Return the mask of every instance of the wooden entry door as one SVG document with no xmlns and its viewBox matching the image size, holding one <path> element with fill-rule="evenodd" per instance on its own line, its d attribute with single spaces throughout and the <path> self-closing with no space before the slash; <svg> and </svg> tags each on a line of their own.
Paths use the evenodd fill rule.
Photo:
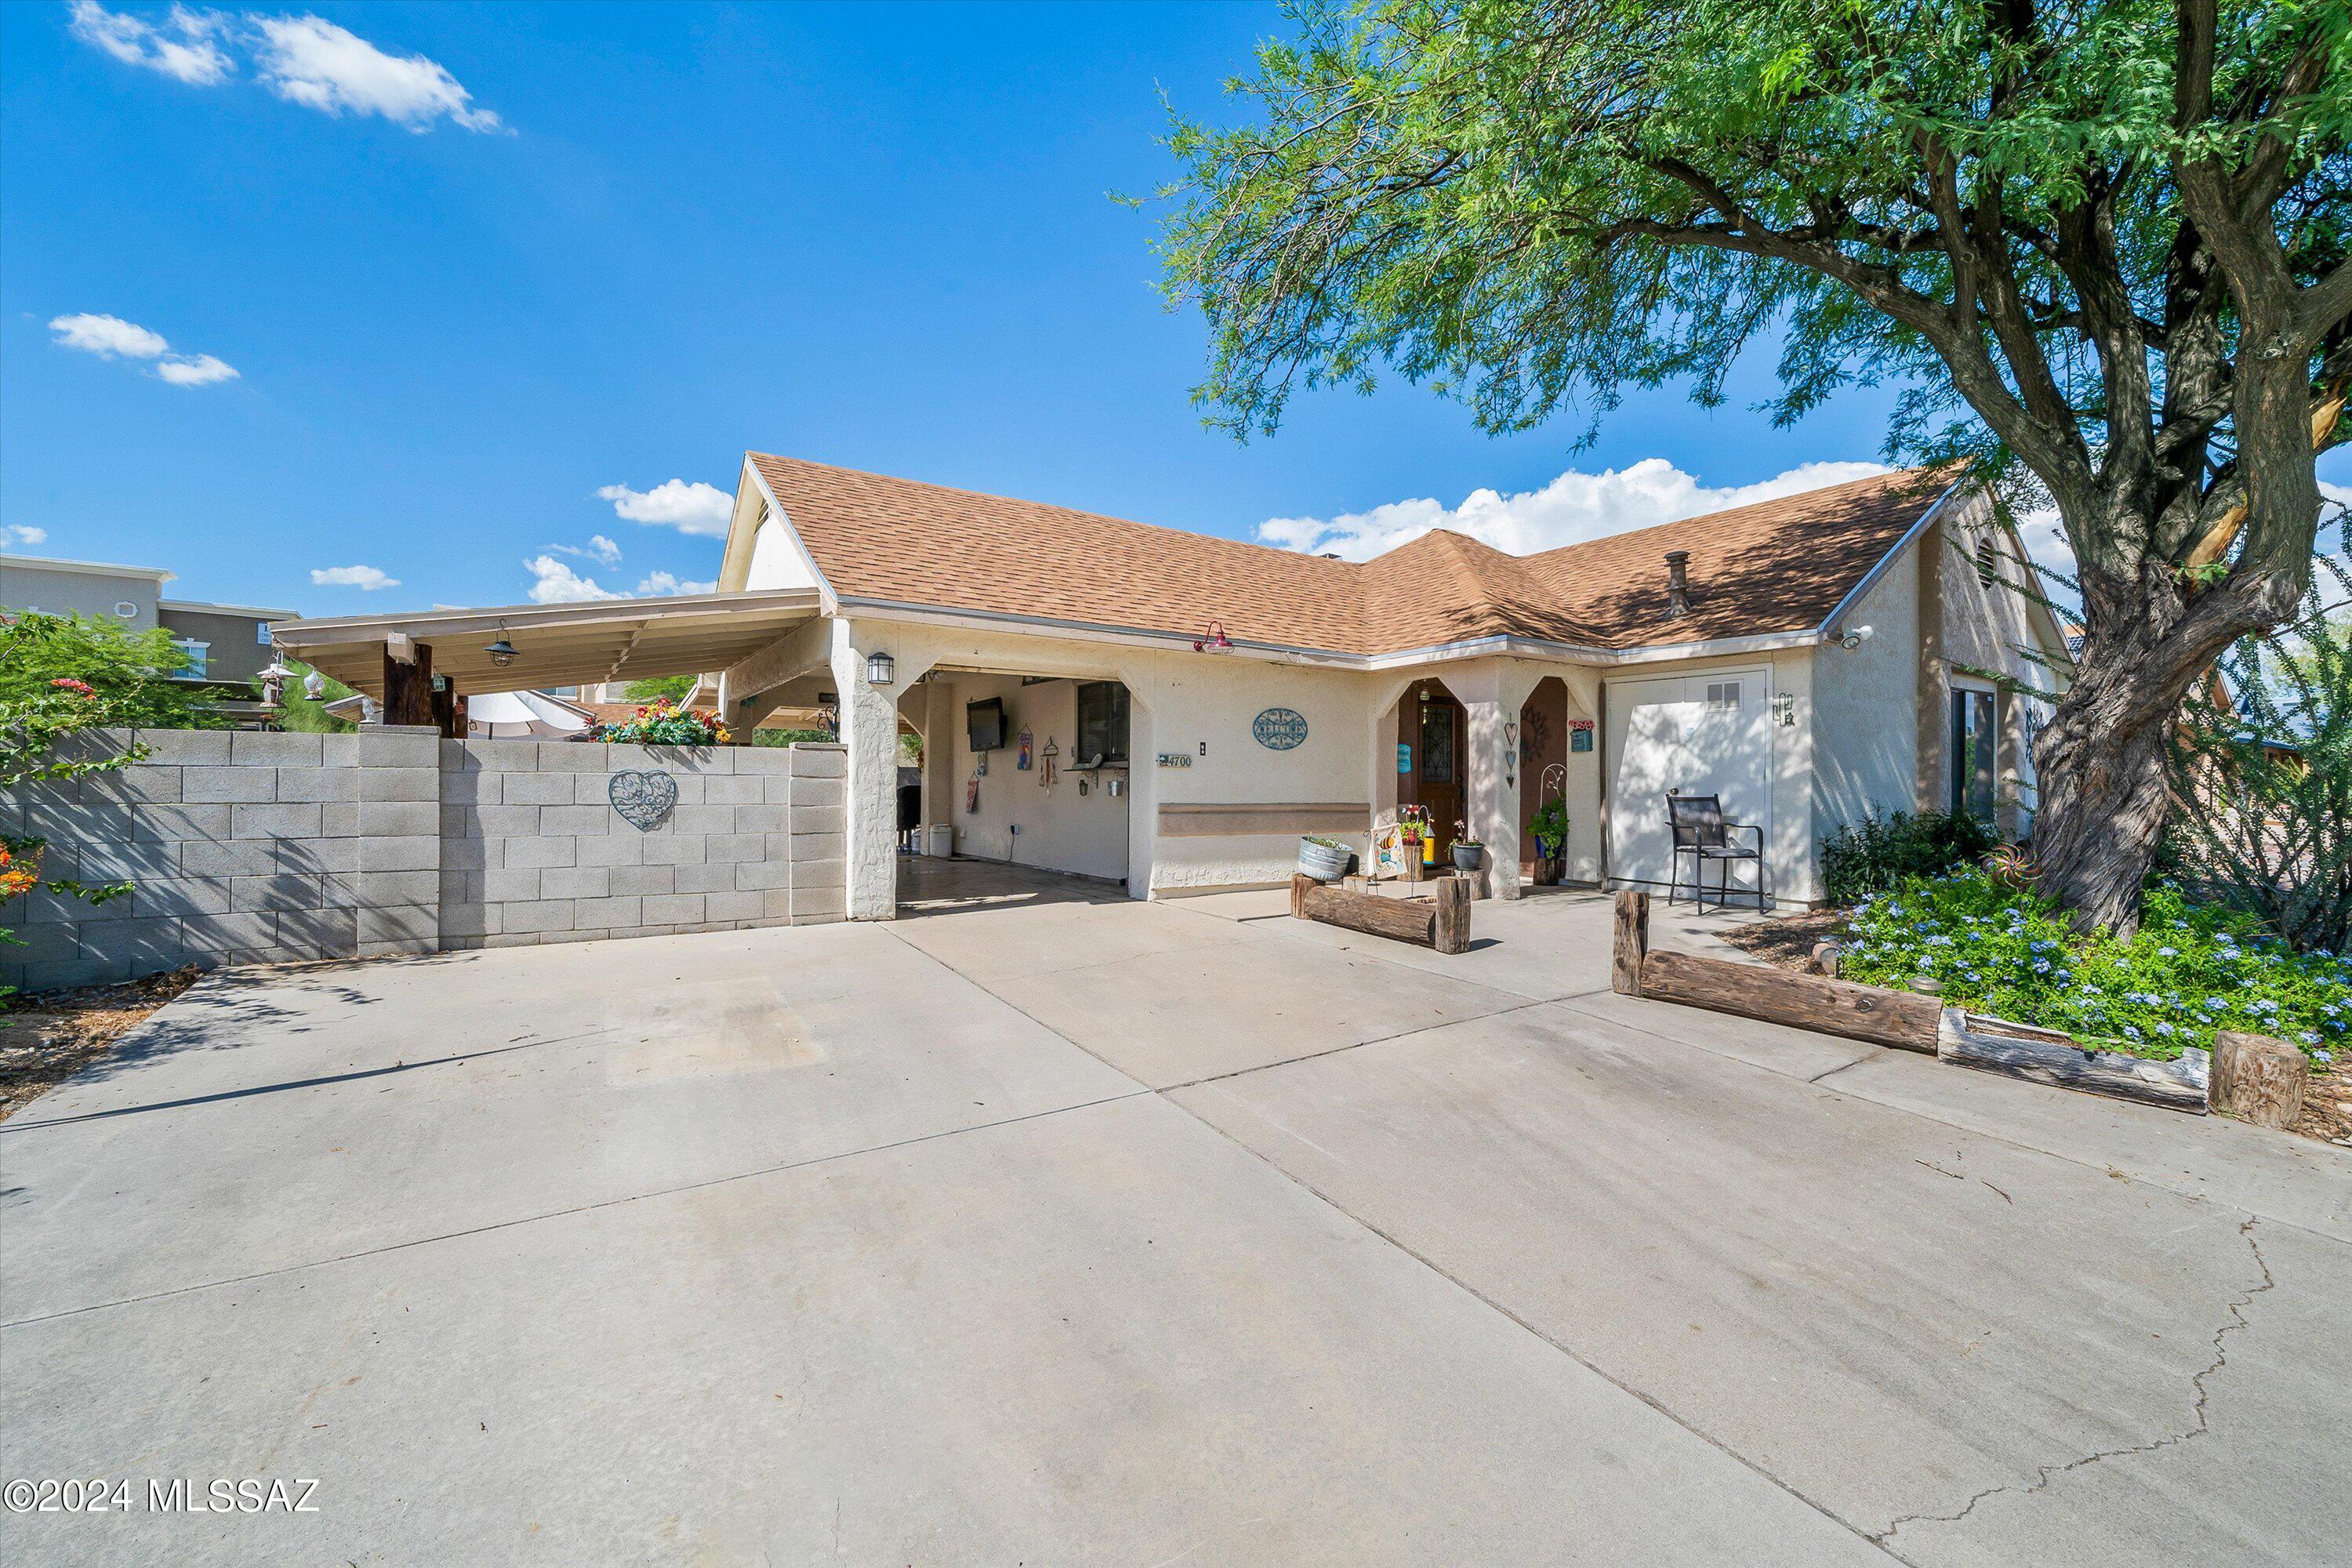
<svg viewBox="0 0 2352 1568">
<path fill-rule="evenodd" d="M 1406 700 L 1413 715 L 1412 729 L 1414 752 L 1410 802 L 1426 808 L 1440 865 L 1450 864 L 1450 849 L 1455 837 L 1455 822 L 1465 817 L 1465 710 L 1459 701 L 1442 689 L 1431 689 L 1426 694 L 1417 691 Z"/>
</svg>

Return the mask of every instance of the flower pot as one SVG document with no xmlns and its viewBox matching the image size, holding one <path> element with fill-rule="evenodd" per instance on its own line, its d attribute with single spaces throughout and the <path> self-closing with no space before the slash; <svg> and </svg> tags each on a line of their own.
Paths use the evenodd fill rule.
<svg viewBox="0 0 2352 1568">
<path fill-rule="evenodd" d="M 1339 879 L 1345 873 L 1350 856 L 1349 849 L 1301 837 L 1297 863 L 1301 872 L 1320 881 L 1329 882 Z"/>
<path fill-rule="evenodd" d="M 1458 869 L 1466 872 L 1475 872 L 1481 868 L 1484 848 L 1483 845 L 1456 843 L 1452 847 L 1452 855 L 1454 867 Z"/>
</svg>

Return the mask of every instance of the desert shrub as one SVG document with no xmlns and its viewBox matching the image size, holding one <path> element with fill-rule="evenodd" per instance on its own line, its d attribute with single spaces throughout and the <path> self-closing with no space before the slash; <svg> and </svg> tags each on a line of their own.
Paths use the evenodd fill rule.
<svg viewBox="0 0 2352 1568">
<path fill-rule="evenodd" d="M 225 721 L 199 710 L 202 694 L 169 679 L 186 666 L 188 656 L 163 628 L 135 631 L 110 618 L 27 612 L 0 616 L 0 704 L 43 701 L 60 689 L 55 682 L 70 679 L 86 685 L 104 708 L 104 724 L 150 729 L 182 729 L 216 726 Z"/>
<path fill-rule="evenodd" d="M 1851 905 L 1867 893 L 1887 890 L 1910 878 L 1931 877 L 1973 862 L 1996 846 L 1997 839 L 1990 826 L 1966 814 L 1929 811 L 1914 814 L 1899 812 L 1883 819 L 1873 813 L 1858 824 L 1843 824 L 1822 845 L 1822 865 L 1826 896 L 1832 904 Z"/>
<path fill-rule="evenodd" d="M 753 731 L 751 739 L 754 746 L 782 747 L 797 742 L 833 742 L 836 738 L 829 731 L 819 729 L 762 729 Z"/>
<path fill-rule="evenodd" d="M 0 791 L 14 791 L 26 784 L 56 784 L 121 768 L 148 754 L 144 745 L 112 746 L 86 732 L 131 725 L 140 710 L 135 698 L 104 692 L 85 680 L 60 675 L 30 690 L 19 688 L 0 698 Z M 47 842 L 42 837 L 0 833 L 0 900 L 13 900 L 38 888 L 95 904 L 103 903 L 130 891 L 129 883 L 88 884 L 70 879 L 40 876 Z M 0 943 L 24 945 L 10 929 L 0 925 Z M 0 985 L 0 1008 L 15 988 Z"/>
<path fill-rule="evenodd" d="M 1901 985 L 1923 974 L 1938 982 L 1948 1003 L 2008 1019 L 2063 1030 L 2085 1043 L 2167 1060 L 2189 1045 L 2210 1048 L 2216 1030 L 2231 1029 L 2284 1037 L 2326 1064 L 2352 1035 L 2352 960 L 2317 952 L 2299 954 L 2240 909 L 2189 899 L 2175 884 L 2152 885 L 2146 894 L 2142 926 L 2130 939 L 2075 932 L 2055 905 L 1970 868 L 1938 878 L 1909 878 L 1889 892 L 1867 894 L 1849 915 L 1841 973 L 1867 984 Z"/>
<path fill-rule="evenodd" d="M 2323 554 L 2315 559 L 2312 587 L 2299 619 L 2275 635 L 2245 639 L 2220 661 L 2221 688 L 2194 691 L 2171 741 L 2171 776 L 2176 803 L 2161 850 L 2164 870 L 2205 896 L 2243 910 L 2300 949 L 2352 951 L 2352 574 L 2340 557 Z"/>
</svg>

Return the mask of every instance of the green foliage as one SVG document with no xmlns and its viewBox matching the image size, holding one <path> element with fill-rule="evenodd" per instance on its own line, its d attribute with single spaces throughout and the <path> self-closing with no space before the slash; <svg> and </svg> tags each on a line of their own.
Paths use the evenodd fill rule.
<svg viewBox="0 0 2352 1568">
<path fill-rule="evenodd" d="M 303 679 L 312 669 L 299 661 L 284 659 L 285 666 L 291 671 L 282 696 L 278 723 L 286 731 L 295 732 L 334 733 L 346 732 L 357 728 L 353 723 L 326 712 L 326 704 L 342 700 L 353 694 L 352 689 L 331 677 L 321 677 L 325 683 L 322 698 L 315 700 L 306 696 L 301 689 Z M 259 694 L 259 682 L 255 682 L 255 693 Z"/>
<path fill-rule="evenodd" d="M 1570 820 L 1563 797 L 1555 797 L 1539 806 L 1530 820 L 1529 834 L 1538 843 L 1540 853 L 1547 858 L 1556 858 L 1561 851 L 1570 829 Z"/>
<path fill-rule="evenodd" d="M 197 693 L 168 679 L 186 666 L 187 655 L 163 628 L 135 632 L 111 618 L 27 613 L 0 619 L 0 705 L 24 701 L 53 692 L 55 681 L 65 679 L 86 682 L 105 703 L 106 724 L 154 729 L 217 728 L 223 721 L 197 710 Z"/>
<path fill-rule="evenodd" d="M 628 700 L 647 703 L 662 700 L 681 701 L 691 694 L 698 683 L 698 677 L 690 674 L 635 680 L 625 684 L 625 694 Z"/>
<path fill-rule="evenodd" d="M 1937 875 L 1973 862 L 1995 847 L 1997 837 L 1987 825 L 1966 814 L 1930 811 L 1915 814 L 1898 812 L 1885 819 L 1872 814 L 1858 824 L 1843 824 L 1822 843 L 1822 855 L 1826 898 L 1833 905 L 1853 904 L 1867 894 L 1889 889 L 1906 879 Z"/>
<path fill-rule="evenodd" d="M 2076 933 L 2053 904 L 1972 869 L 1940 878 L 1906 879 L 1891 892 L 1867 897 L 1850 917 L 1841 974 L 1870 984 L 1900 985 L 1921 974 L 1938 981 L 1948 1004 L 2066 1032 L 2079 1040 L 2145 1057 L 2168 1060 L 2189 1045 L 2210 1048 L 2216 1030 L 2231 1029 L 2281 1037 L 2326 1063 L 2352 1038 L 2352 959 L 2318 952 L 2298 954 L 2244 913 L 2214 904 L 2191 904 L 2175 885 L 2158 885 L 2146 893 L 2143 924 L 2129 940 Z"/>
<path fill-rule="evenodd" d="M 837 738 L 830 731 L 820 729 L 759 729 L 752 731 L 751 742 L 756 746 L 781 747 L 798 742 L 815 742 L 831 743 Z"/>
<path fill-rule="evenodd" d="M 42 685 L 29 686 L 20 675 L 0 697 L 0 790 L 67 782 L 120 769 L 149 754 L 147 746 L 135 742 L 119 748 L 89 732 L 131 726 L 145 709 L 140 692 L 103 691 L 89 682 L 71 676 L 52 676 Z M 87 884 L 69 879 L 42 879 L 38 873 L 47 841 L 40 837 L 0 834 L 0 900 L 12 900 L 40 886 L 54 894 L 101 904 L 129 892 L 130 883 Z M 0 926 L 0 943 L 23 945 L 12 931 Z M 0 651 L 7 648 L 6 635 L 15 626 L 0 631 Z M 15 988 L 0 986 L 0 1000 Z"/>
<path fill-rule="evenodd" d="M 2300 619 L 2277 634 L 2246 638 L 2220 661 L 2226 690 L 2193 689 L 2183 723 L 2169 736 L 2173 792 L 2190 807 L 2172 814 L 2161 860 L 2169 873 L 2208 896 L 2244 910 L 2298 947 L 2352 952 L 2352 624 L 2342 613 L 2352 597 L 2352 573 L 2343 554 L 2321 556 Z M 2352 550 L 2352 522 L 2339 522 L 2339 542 Z"/>
</svg>

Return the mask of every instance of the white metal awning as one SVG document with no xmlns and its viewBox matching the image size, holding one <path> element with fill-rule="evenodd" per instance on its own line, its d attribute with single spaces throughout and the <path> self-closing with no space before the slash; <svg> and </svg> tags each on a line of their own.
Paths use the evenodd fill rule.
<svg viewBox="0 0 2352 1568">
<path fill-rule="evenodd" d="M 382 698 L 385 642 L 397 634 L 431 648 L 433 674 L 448 677 L 460 692 L 509 691 L 719 671 L 759 651 L 820 612 L 814 589 L 792 588 L 547 605 L 529 605 L 271 623 L 272 642 L 283 652 L 359 690 Z M 519 652 L 507 666 L 493 665 L 486 648 L 502 637 Z"/>
</svg>

